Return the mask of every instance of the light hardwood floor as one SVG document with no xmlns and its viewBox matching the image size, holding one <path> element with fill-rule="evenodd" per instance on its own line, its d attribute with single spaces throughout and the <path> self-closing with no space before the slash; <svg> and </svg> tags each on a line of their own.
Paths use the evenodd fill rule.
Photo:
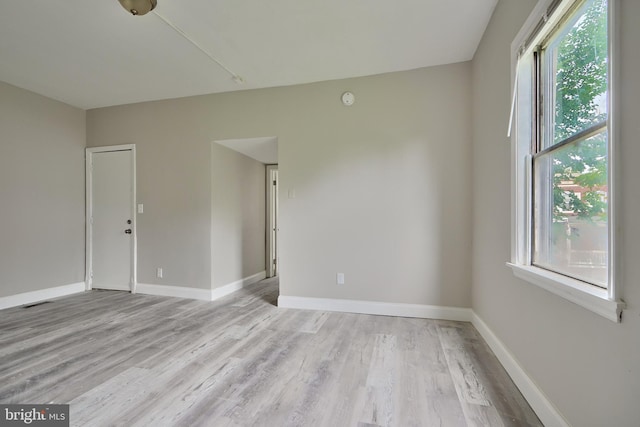
<svg viewBox="0 0 640 427">
<path fill-rule="evenodd" d="M 215 302 L 131 294 L 112 291 L 94 291 L 63 298 L 29 308 L 19 307 L 0 311 L 0 403 L 70 403 L 72 425 L 81 426 L 359 426 L 538 426 L 542 425 L 483 340 L 469 323 L 353 314 L 277 309 L 278 281 L 267 280 Z"/>
</svg>

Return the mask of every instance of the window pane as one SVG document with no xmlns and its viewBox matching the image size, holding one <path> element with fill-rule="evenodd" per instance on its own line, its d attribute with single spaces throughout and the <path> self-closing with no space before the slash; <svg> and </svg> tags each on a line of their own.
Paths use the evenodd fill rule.
<svg viewBox="0 0 640 427">
<path fill-rule="evenodd" d="M 546 51 L 547 63 L 551 66 L 550 75 L 550 87 L 553 111 L 549 118 L 553 122 L 550 127 L 552 134 L 544 143 L 545 148 L 607 119 L 607 72 L 608 54 L 607 31 L 607 0 L 587 0 L 564 28 L 555 35 Z"/>
<path fill-rule="evenodd" d="M 603 287 L 607 287 L 608 279 L 607 154 L 607 129 L 587 139 L 562 146 L 536 158 L 534 164 L 535 195 L 534 200 L 534 264 Z"/>
</svg>

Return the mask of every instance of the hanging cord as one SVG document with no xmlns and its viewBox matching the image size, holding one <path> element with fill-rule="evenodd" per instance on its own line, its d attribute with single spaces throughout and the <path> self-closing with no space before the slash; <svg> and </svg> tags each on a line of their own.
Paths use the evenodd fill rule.
<svg viewBox="0 0 640 427">
<path fill-rule="evenodd" d="M 511 138 L 512 129 L 515 116 L 515 113 L 517 97 L 518 82 L 519 74 L 520 60 L 522 52 L 522 47 L 518 53 L 516 63 L 515 75 L 512 93 L 512 98 L 507 136 L 507 137 Z"/>
<path fill-rule="evenodd" d="M 177 33 L 189 42 L 225 71 L 230 74 L 234 82 L 240 84 L 244 83 L 244 79 L 242 77 L 231 70 L 226 66 L 218 59 L 210 53 L 199 44 L 190 37 L 187 33 L 154 10 L 151 12 L 154 14 L 167 25 L 171 28 Z"/>
</svg>

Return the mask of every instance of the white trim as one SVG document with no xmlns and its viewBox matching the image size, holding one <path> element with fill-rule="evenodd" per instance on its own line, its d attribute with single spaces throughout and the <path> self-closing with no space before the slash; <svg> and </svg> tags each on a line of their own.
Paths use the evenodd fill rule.
<svg viewBox="0 0 640 427">
<path fill-rule="evenodd" d="M 273 263 L 274 257 L 278 262 L 278 199 L 278 182 L 274 191 L 274 185 L 272 185 L 273 171 L 278 171 L 278 164 L 266 165 L 266 208 L 265 223 L 266 239 L 265 260 L 267 277 L 272 277 L 276 275 L 277 271 L 277 263 L 275 269 Z M 275 254 L 272 250 L 272 228 L 275 228 Z M 277 177 L 276 182 L 280 179 Z"/>
<path fill-rule="evenodd" d="M 286 296 L 281 295 L 278 299 L 278 307 L 300 309 L 379 315 L 437 319 L 459 321 L 471 321 L 472 316 L 472 312 L 470 308 L 466 308 L 426 305 L 399 303 L 338 299 L 314 298 L 308 297 Z"/>
<path fill-rule="evenodd" d="M 138 283 L 137 288 L 137 293 L 142 294 L 173 297 L 192 299 L 208 301 L 211 301 L 211 290 L 209 289 L 194 288 L 190 287 L 174 286 Z"/>
<path fill-rule="evenodd" d="M 608 82 L 609 86 L 608 107 L 609 111 L 608 136 L 608 208 L 609 212 L 608 223 L 609 250 L 608 254 L 609 272 L 609 300 L 620 300 L 623 295 L 623 283 L 621 261 L 622 234 L 618 229 L 619 218 L 617 206 L 619 199 L 618 184 L 621 180 L 621 174 L 618 167 L 619 139 L 619 122 L 618 118 L 619 104 L 619 90 L 621 89 L 619 69 L 619 62 L 621 57 L 619 53 L 619 42 L 620 26 L 618 0 L 608 0 L 608 49 L 609 53 L 608 70 Z"/>
<path fill-rule="evenodd" d="M 242 279 L 214 289 L 207 289 L 188 287 L 138 283 L 137 289 L 137 293 L 143 294 L 163 296 L 193 299 L 207 301 L 213 301 L 221 298 L 241 289 L 252 285 L 262 280 L 266 277 L 266 272 L 263 271 Z"/>
<path fill-rule="evenodd" d="M 92 154 L 87 149 L 85 152 L 85 286 L 86 290 L 90 290 L 92 287 L 92 262 L 93 258 L 92 241 L 92 226 L 91 222 L 92 214 L 92 157 L 91 159 Z"/>
<path fill-rule="evenodd" d="M 83 292 L 85 291 L 85 283 L 83 282 L 76 283 L 49 288 L 2 297 L 0 297 L 0 309 L 4 309 L 38 302 L 46 300 Z"/>
<path fill-rule="evenodd" d="M 570 425 L 561 414 L 551 401 L 538 386 L 522 367 L 514 356 L 503 343 L 480 317 L 473 311 L 471 321 L 474 326 L 487 343 L 518 388 L 543 424 L 548 427 L 567 427 Z"/>
<path fill-rule="evenodd" d="M 135 144 L 130 144 L 132 153 L 132 181 L 131 204 L 131 217 L 132 221 L 131 228 L 133 232 L 131 242 L 131 292 L 135 294 L 137 291 L 137 191 L 136 166 L 137 162 L 136 153 L 136 148 Z"/>
<path fill-rule="evenodd" d="M 132 189 L 131 212 L 130 216 L 132 221 L 131 227 L 132 231 L 131 242 L 131 266 L 130 289 L 131 293 L 137 293 L 137 216 L 136 203 L 137 199 L 136 188 L 136 148 L 135 144 L 125 144 L 119 145 L 85 148 L 85 161 L 86 201 L 85 222 L 86 226 L 85 241 L 85 286 L 86 290 L 91 290 L 93 279 L 92 272 L 93 250 L 93 229 L 91 220 L 93 215 L 92 208 L 92 182 L 93 176 L 92 160 L 93 153 L 120 151 L 131 151 L 132 159 Z"/>
<path fill-rule="evenodd" d="M 211 301 L 216 300 L 232 293 L 241 289 L 249 286 L 258 282 L 266 277 L 266 271 L 262 271 L 255 274 L 244 278 L 239 280 L 220 287 L 214 288 L 211 291 Z"/>
<path fill-rule="evenodd" d="M 610 320 L 616 322 L 620 322 L 623 309 L 625 308 L 625 302 L 618 300 L 613 300 L 609 299 L 607 290 L 590 285 L 575 279 L 533 266 L 527 266 L 510 263 L 506 263 L 512 270 L 515 276 L 528 282 L 538 286 L 554 294 L 562 297 Z"/>
</svg>

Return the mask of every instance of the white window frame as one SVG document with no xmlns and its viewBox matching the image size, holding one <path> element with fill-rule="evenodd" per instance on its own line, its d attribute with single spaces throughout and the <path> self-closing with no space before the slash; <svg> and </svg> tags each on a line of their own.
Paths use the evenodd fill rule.
<svg viewBox="0 0 640 427">
<path fill-rule="evenodd" d="M 620 241 L 617 228 L 618 221 L 617 208 L 619 177 L 617 155 L 619 128 L 617 121 L 618 101 L 618 22 L 617 13 L 619 0 L 608 0 L 609 98 L 608 183 L 609 284 L 607 290 L 558 273 L 534 266 L 531 258 L 533 207 L 532 194 L 530 140 L 533 127 L 531 109 L 532 103 L 531 73 L 519 64 L 526 43 L 534 32 L 539 32 L 531 46 L 538 44 L 540 40 L 550 33 L 575 2 L 574 0 L 563 0 L 558 4 L 558 0 L 540 0 L 511 45 L 511 71 L 514 102 L 510 126 L 511 146 L 511 260 L 507 264 L 512 270 L 515 276 L 581 306 L 615 322 L 620 322 L 625 305 L 623 300 L 619 261 Z M 555 10 L 551 16 L 546 16 L 553 3 Z M 545 25 L 540 32 L 541 21 Z"/>
</svg>

